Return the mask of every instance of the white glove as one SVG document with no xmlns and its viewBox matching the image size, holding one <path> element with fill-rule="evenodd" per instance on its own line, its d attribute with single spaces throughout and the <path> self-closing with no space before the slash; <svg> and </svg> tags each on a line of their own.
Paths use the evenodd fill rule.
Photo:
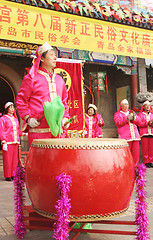
<svg viewBox="0 0 153 240">
<path fill-rule="evenodd" d="M 28 133 L 24 133 L 23 131 L 22 136 L 28 136 Z"/>
<path fill-rule="evenodd" d="M 5 151 L 9 150 L 7 148 L 7 144 L 5 142 L 3 145 L 3 150 Z"/>
<path fill-rule="evenodd" d="M 38 127 L 40 125 L 40 121 L 39 123 L 35 118 L 30 118 L 28 122 L 28 125 L 32 128 Z"/>
<path fill-rule="evenodd" d="M 65 125 L 65 124 L 68 121 L 68 118 L 64 118 L 62 119 L 62 126 L 65 129 L 67 129 L 70 126 L 70 123 L 68 123 Z M 65 126 L 64 125 L 65 125 Z"/>
<path fill-rule="evenodd" d="M 129 114 L 127 118 L 129 121 L 132 120 L 133 120 L 133 114 Z"/>
</svg>

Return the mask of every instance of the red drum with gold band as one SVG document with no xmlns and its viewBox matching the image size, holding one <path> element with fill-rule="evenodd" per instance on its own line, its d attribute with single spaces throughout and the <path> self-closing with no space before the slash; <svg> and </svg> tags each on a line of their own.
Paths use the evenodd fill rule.
<svg viewBox="0 0 153 240">
<path fill-rule="evenodd" d="M 114 217 L 126 211 L 129 205 L 130 200 L 134 185 L 135 177 L 135 172 L 133 159 L 126 140 L 114 139 L 72 139 L 50 139 L 34 140 L 32 144 L 27 158 L 26 169 L 26 184 L 29 196 L 31 200 L 34 209 L 39 213 L 47 217 L 54 218 L 56 213 L 55 206 L 58 199 L 58 191 L 56 183 L 56 176 L 57 176 L 64 172 L 72 177 L 72 184 L 70 188 L 69 198 L 71 199 L 71 206 L 69 218 L 70 221 L 81 221 L 83 222 L 100 220 L 105 218 Z"/>
</svg>

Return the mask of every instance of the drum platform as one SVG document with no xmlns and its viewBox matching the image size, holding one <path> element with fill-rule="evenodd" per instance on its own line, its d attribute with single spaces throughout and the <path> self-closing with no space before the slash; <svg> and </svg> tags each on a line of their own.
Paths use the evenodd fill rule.
<svg viewBox="0 0 153 240">
<path fill-rule="evenodd" d="M 31 205 L 24 207 L 24 222 L 26 229 L 33 230 L 54 230 L 54 224 L 55 220 L 42 216 L 35 211 Z M 121 235 L 136 235 L 136 231 L 129 231 L 121 230 L 123 231 L 115 230 L 111 230 L 93 229 L 83 229 L 87 222 L 83 222 L 79 229 L 75 229 L 73 228 L 77 222 L 70 222 L 69 227 L 69 233 L 72 232 L 75 234 L 69 239 L 73 240 L 77 239 L 81 232 L 82 233 L 108 234 Z M 102 221 L 97 221 L 93 222 L 93 221 L 90 223 L 101 225 L 128 225 L 126 226 L 132 225 L 130 226 L 135 225 L 135 222 L 133 221 L 127 221 L 109 220 L 100 220 Z"/>
</svg>

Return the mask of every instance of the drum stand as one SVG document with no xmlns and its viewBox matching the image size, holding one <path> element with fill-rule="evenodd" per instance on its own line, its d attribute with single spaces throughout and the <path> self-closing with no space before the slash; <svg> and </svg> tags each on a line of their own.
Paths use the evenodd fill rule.
<svg viewBox="0 0 153 240">
<path fill-rule="evenodd" d="M 68 233 L 73 232 L 74 234 L 71 239 L 71 240 L 75 240 L 80 234 L 81 233 L 88 233 L 107 234 L 126 235 L 137 235 L 136 229 L 135 231 L 129 231 L 121 230 L 123 231 L 117 230 L 103 230 L 96 228 L 98 229 L 83 229 L 84 226 L 88 223 L 93 223 L 95 227 L 97 225 L 119 225 L 136 226 L 136 225 L 135 221 L 128 221 L 108 220 L 99 220 L 101 221 L 96 221 L 92 222 L 88 221 L 89 222 L 81 222 L 83 224 L 77 229 L 73 227 L 79 222 L 71 222 L 70 221 Z M 33 209 L 31 205 L 29 206 L 25 206 L 24 209 L 24 224 L 26 229 L 33 230 L 54 230 L 54 227 L 55 219 L 51 219 L 43 216 L 39 214 Z M 143 180 L 140 187 L 139 185 L 138 188 L 140 192 L 141 189 L 141 194 L 143 189 L 144 191 L 145 181 L 145 172 L 144 165 L 142 168 L 141 164 L 138 170 L 137 175 L 137 179 L 141 179 Z M 143 200 L 139 198 L 141 205 L 140 203 L 141 206 L 145 198 L 145 195 Z M 146 218 L 146 215 L 142 216 Z M 20 159 L 21 157 L 21 152 L 20 154 Z"/>
<path fill-rule="evenodd" d="M 42 216 L 35 211 L 32 207 L 33 206 L 25 206 L 24 209 L 24 222 L 26 229 L 33 230 L 53 230 L 54 228 L 54 224 L 55 220 Z M 73 228 L 77 222 L 70 222 L 69 227 L 69 232 L 74 232 L 74 234 L 71 239 L 71 240 L 75 240 L 80 234 L 81 233 L 90 233 L 107 234 L 126 235 L 136 235 L 136 231 L 127 231 L 111 230 L 91 229 L 83 229 L 83 227 L 88 223 L 86 222 L 81 222 L 82 224 L 79 229 L 75 229 Z M 135 222 L 133 221 L 128 221 L 108 220 L 100 220 L 102 221 L 87 222 L 89 223 L 93 223 L 94 225 L 98 224 L 99 225 L 123 225 L 135 225 Z"/>
</svg>

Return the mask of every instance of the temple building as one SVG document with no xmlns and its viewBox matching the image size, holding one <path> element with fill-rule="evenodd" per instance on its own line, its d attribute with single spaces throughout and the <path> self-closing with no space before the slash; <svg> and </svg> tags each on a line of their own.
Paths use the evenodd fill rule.
<svg viewBox="0 0 153 240">
<path fill-rule="evenodd" d="M 32 63 L 35 52 L 38 46 L 47 41 L 52 46 L 57 53 L 58 58 L 77 60 L 81 60 L 84 81 L 85 111 L 89 103 L 94 103 L 98 108 L 98 112 L 102 115 L 105 122 L 105 126 L 103 130 L 104 137 L 117 137 L 117 133 L 113 117 L 119 106 L 119 101 L 124 98 L 128 99 L 132 109 L 134 105 L 134 96 L 139 92 L 152 91 L 153 87 L 152 82 L 147 87 L 147 82 L 152 81 L 152 70 L 147 69 L 147 76 L 151 76 L 146 78 L 146 64 L 145 59 L 153 59 L 153 9 L 151 4 L 147 5 L 147 3 L 133 0 L 126 1 L 114 0 L 105 1 L 97 0 L 79 0 L 77 1 L 67 0 L 2 0 L 0 2 L 0 86 L 0 112 L 3 112 L 4 105 L 7 101 L 11 101 L 15 103 L 16 96 L 24 76 L 28 71 Z"/>
</svg>

